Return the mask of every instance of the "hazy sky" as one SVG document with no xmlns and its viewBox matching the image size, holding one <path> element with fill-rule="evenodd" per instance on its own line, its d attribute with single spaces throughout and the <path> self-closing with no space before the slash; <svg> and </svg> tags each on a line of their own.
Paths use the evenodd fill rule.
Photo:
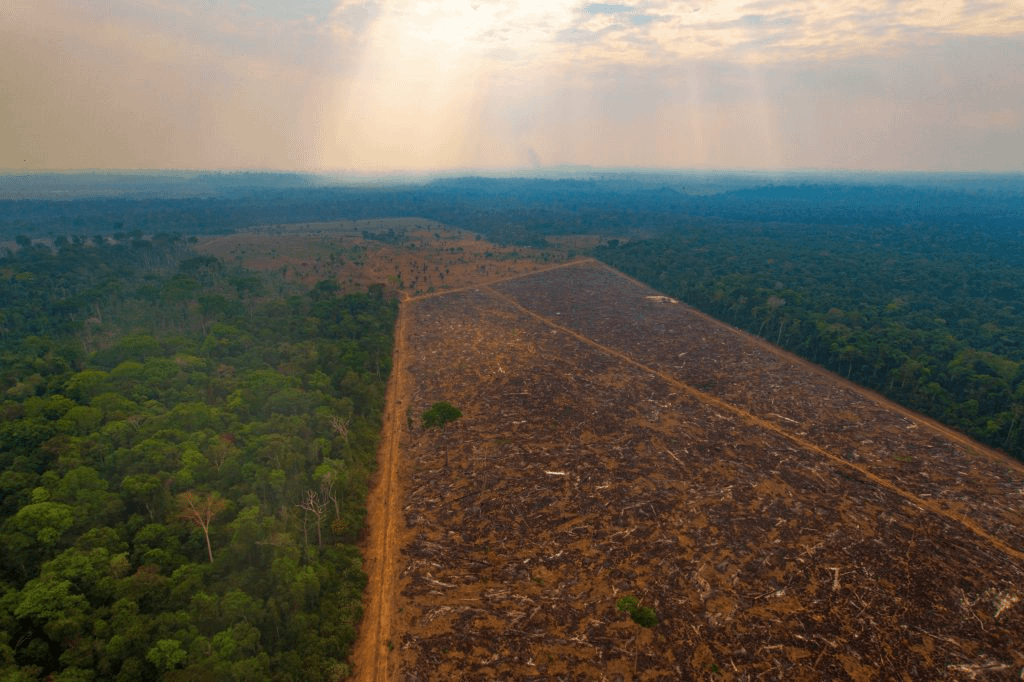
<svg viewBox="0 0 1024 682">
<path fill-rule="evenodd" d="M 662 0 L 609 4 L 553 0 L 0 0 L 0 169 L 122 168 L 409 169 L 526 167 L 565 164 L 691 168 L 835 168 L 895 170 L 1024 170 L 1024 4 L 1019 0 Z"/>
</svg>

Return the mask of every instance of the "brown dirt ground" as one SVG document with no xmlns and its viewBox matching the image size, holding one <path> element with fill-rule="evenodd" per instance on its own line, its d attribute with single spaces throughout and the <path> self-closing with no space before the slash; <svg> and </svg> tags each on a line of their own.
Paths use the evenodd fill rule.
<svg viewBox="0 0 1024 682">
<path fill-rule="evenodd" d="M 395 564 L 399 547 L 397 528 L 399 520 L 396 510 L 402 498 L 398 470 L 401 459 L 400 444 L 409 376 L 405 365 L 407 354 L 407 306 L 403 304 L 400 309 L 395 331 L 394 359 L 387 389 L 383 432 L 378 454 L 378 473 L 368 503 L 368 539 L 363 551 L 364 565 L 369 581 L 365 594 L 360 634 L 352 655 L 352 663 L 360 680 L 395 680 L 397 660 L 387 655 L 392 645 L 394 605 L 397 593 Z"/>
<path fill-rule="evenodd" d="M 347 291 L 365 291 L 368 285 L 379 284 L 408 295 L 459 288 L 475 283 L 527 272 L 567 260 L 567 252 L 589 246 L 594 238 L 568 237 L 552 240 L 551 248 L 504 247 L 493 244 L 472 233 L 420 218 L 394 218 L 354 221 L 342 220 L 329 222 L 263 226 L 235 234 L 201 238 L 195 250 L 257 270 L 282 272 L 287 280 L 311 285 L 323 279 L 334 279 Z M 403 236 L 402 242 L 393 245 L 362 237 L 364 232 L 379 234 L 391 231 Z"/>
<path fill-rule="evenodd" d="M 1019 464 L 673 301 L 599 264 L 587 262 L 408 301 L 403 306 L 404 391 L 388 425 L 401 432 L 396 493 L 390 488 L 397 586 L 387 646 L 376 648 L 386 667 L 356 669 L 367 680 L 587 679 L 628 680 L 1019 679 L 1024 665 L 1024 469 Z M 416 421 L 437 400 L 450 400 L 466 415 L 443 432 L 421 430 Z M 634 594 L 659 615 L 660 624 L 645 632 L 614 608 L 622 594 Z"/>
</svg>

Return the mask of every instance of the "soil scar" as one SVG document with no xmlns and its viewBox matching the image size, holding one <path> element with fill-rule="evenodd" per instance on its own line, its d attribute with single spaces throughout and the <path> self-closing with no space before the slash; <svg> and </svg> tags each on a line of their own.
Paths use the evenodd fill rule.
<svg viewBox="0 0 1024 682">
<path fill-rule="evenodd" d="M 407 299 L 411 302 L 445 296 L 466 291 L 473 291 L 481 289 L 489 289 L 490 285 L 501 283 L 540 274 L 548 271 L 585 265 L 602 264 L 589 257 L 582 257 L 570 261 L 543 266 L 527 272 L 513 274 L 484 280 L 478 283 L 413 296 Z"/>
</svg>

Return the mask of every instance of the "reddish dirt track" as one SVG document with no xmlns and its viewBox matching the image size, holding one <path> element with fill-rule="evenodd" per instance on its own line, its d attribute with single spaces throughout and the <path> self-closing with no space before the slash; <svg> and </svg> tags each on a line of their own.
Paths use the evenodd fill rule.
<svg viewBox="0 0 1024 682">
<path fill-rule="evenodd" d="M 408 380 L 406 367 L 407 307 L 403 302 L 396 323 L 392 371 L 387 388 L 384 427 L 378 455 L 378 474 L 368 505 L 369 538 L 364 550 L 365 567 L 369 578 L 360 633 L 353 655 L 355 674 L 362 680 L 395 680 L 396 661 L 388 655 L 392 641 L 394 605 L 397 593 L 395 564 L 399 547 L 397 526 L 400 522 L 397 511 L 402 497 L 398 470 L 401 460 L 400 447 Z"/>
</svg>

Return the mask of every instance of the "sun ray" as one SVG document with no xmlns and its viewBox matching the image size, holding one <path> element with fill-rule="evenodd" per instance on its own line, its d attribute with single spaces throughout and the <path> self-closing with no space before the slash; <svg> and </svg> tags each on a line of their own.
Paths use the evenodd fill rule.
<svg viewBox="0 0 1024 682">
<path fill-rule="evenodd" d="M 365 46 L 354 71 L 342 90 L 334 149 L 325 157 L 336 167 L 405 168 L 431 168 L 456 165 L 473 152 L 489 96 L 515 86 L 516 74 L 543 56 L 540 52 L 551 49 L 550 33 L 569 18 L 571 3 L 564 0 L 509 3 L 484 0 L 448 0 L 416 1 L 388 0 L 378 8 L 378 15 L 362 39 Z"/>
</svg>

